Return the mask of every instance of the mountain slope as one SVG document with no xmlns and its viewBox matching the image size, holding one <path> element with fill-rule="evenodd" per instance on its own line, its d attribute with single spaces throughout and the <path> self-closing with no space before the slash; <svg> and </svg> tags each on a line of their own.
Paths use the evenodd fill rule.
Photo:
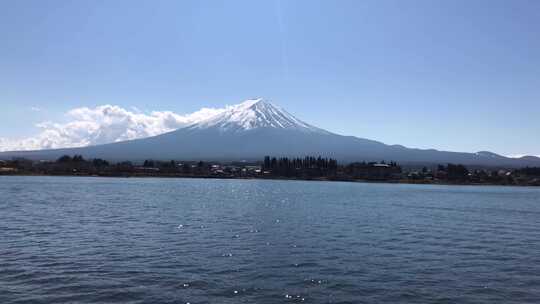
<svg viewBox="0 0 540 304">
<path fill-rule="evenodd" d="M 81 154 L 87 158 L 102 158 L 112 160 L 176 159 L 183 160 L 259 160 L 266 155 L 289 156 L 322 155 L 335 158 L 343 162 L 392 160 L 404 163 L 461 163 L 467 165 L 492 166 L 527 166 L 540 165 L 540 159 L 531 157 L 519 159 L 507 158 L 490 152 L 464 153 L 430 150 L 412 149 L 397 145 L 387 145 L 376 141 L 349 136 L 338 135 L 313 126 L 298 119 L 284 110 L 266 101 L 258 99 L 247 101 L 238 105 L 229 107 L 225 110 L 213 116 L 172 132 L 148 138 L 102 145 L 79 148 L 33 151 L 10 152 L 0 153 L 0 158 L 23 157 L 34 159 L 54 159 L 64 154 Z"/>
<path fill-rule="evenodd" d="M 328 132 L 308 124 L 298 119 L 283 109 L 261 99 L 253 99 L 244 102 L 235 106 L 229 107 L 223 112 L 204 120 L 198 122 L 188 127 L 191 129 L 204 129 L 215 128 L 225 132 L 239 132 L 251 130 L 259 128 L 269 128 L 295 130 L 310 133 L 328 133 Z"/>
</svg>

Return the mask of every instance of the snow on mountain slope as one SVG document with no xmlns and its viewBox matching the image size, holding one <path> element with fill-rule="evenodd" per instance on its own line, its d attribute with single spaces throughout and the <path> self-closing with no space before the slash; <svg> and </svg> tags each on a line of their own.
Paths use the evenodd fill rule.
<svg viewBox="0 0 540 304">
<path fill-rule="evenodd" d="M 262 128 L 292 129 L 312 133 L 317 133 L 326 134 L 328 132 L 308 124 L 298 119 L 283 109 L 276 106 L 262 99 L 252 99 L 234 106 L 230 106 L 220 113 L 201 121 L 195 123 L 186 128 L 199 129 L 216 128 L 224 132 L 232 131 L 237 132 L 245 131 Z"/>
</svg>

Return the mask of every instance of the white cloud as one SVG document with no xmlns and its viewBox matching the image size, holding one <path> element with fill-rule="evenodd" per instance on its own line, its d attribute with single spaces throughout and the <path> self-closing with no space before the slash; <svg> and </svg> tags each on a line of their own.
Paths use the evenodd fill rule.
<svg viewBox="0 0 540 304">
<path fill-rule="evenodd" d="M 207 118 L 222 112 L 225 109 L 204 108 L 191 114 L 183 115 L 168 111 L 154 111 L 149 114 L 143 113 L 137 109 L 130 111 L 116 105 L 104 105 L 93 108 L 82 107 L 73 109 L 66 113 L 68 119 L 66 123 L 43 122 L 36 125 L 41 130 L 36 136 L 20 139 L 14 139 L 0 138 L 0 151 L 49 149 L 53 148 L 76 147 L 108 143 L 140 138 L 157 135 L 177 129 Z"/>
<path fill-rule="evenodd" d="M 30 110 L 35 112 L 39 112 L 43 110 L 39 107 L 33 106 L 29 108 L 31 109 Z"/>
<path fill-rule="evenodd" d="M 520 158 L 526 156 L 532 156 L 539 157 L 540 159 L 540 155 L 536 155 L 524 154 L 517 154 L 513 155 L 509 155 L 506 157 L 515 158 Z"/>
</svg>

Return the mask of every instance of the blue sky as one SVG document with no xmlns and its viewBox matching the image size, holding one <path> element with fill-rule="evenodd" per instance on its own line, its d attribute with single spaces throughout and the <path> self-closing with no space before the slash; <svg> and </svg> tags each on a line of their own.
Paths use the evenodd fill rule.
<svg viewBox="0 0 540 304">
<path fill-rule="evenodd" d="M 66 122 L 65 113 L 75 108 L 111 104 L 127 109 L 137 108 L 145 113 L 168 110 L 178 113 L 191 113 L 203 107 L 220 107 L 254 97 L 265 97 L 306 121 L 334 132 L 414 147 L 474 152 L 487 149 L 504 155 L 527 154 L 540 155 L 540 1 L 164 1 L 0 1 L 0 137 L 14 139 L 32 136 L 39 131 L 35 125 L 43 121 Z"/>
</svg>

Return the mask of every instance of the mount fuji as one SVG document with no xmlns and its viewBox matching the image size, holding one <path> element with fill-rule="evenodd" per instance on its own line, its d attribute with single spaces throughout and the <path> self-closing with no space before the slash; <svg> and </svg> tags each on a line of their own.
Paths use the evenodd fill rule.
<svg viewBox="0 0 540 304">
<path fill-rule="evenodd" d="M 86 147 L 45 150 L 4 152 L 0 153 L 0 159 L 19 157 L 42 160 L 51 160 L 66 154 L 71 155 L 80 154 L 87 158 L 101 158 L 114 161 L 127 160 L 139 161 L 147 159 L 166 160 L 215 160 L 226 161 L 249 160 L 261 160 L 265 155 L 301 157 L 308 155 L 319 155 L 335 158 L 342 162 L 391 160 L 411 164 L 460 163 L 466 165 L 491 166 L 540 166 L 540 157 L 509 158 L 490 152 L 466 153 L 441 151 L 430 149 L 413 149 L 398 145 L 389 145 L 373 140 L 336 134 L 316 127 L 301 120 L 276 105 L 261 99 L 253 99 L 224 109 L 216 114 L 174 131 L 156 136 L 133 140 Z"/>
</svg>

